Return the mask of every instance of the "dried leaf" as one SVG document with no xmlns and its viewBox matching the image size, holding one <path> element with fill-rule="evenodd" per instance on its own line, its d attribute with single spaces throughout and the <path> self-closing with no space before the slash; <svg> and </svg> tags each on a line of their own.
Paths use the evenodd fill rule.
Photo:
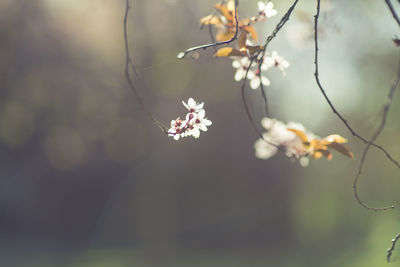
<svg viewBox="0 0 400 267">
<path fill-rule="evenodd" d="M 259 45 L 257 46 L 247 46 L 247 49 L 250 55 L 253 55 L 258 52 L 262 50 L 263 48 L 264 50 L 264 46 L 259 46 Z"/>
<path fill-rule="evenodd" d="M 247 48 L 246 48 L 247 32 L 243 31 L 241 31 L 238 39 L 239 50 L 244 53 L 246 52 Z"/>
<path fill-rule="evenodd" d="M 217 3 L 214 7 L 224 16 L 227 20 L 232 22 L 234 20 L 233 13 L 233 9 L 231 12 L 226 5 L 218 4 Z"/>
<path fill-rule="evenodd" d="M 308 137 L 307 136 L 303 131 L 295 129 L 289 128 L 287 130 L 292 132 L 296 134 L 300 139 L 303 143 L 308 145 L 309 143 Z"/>
<path fill-rule="evenodd" d="M 351 158 L 352 159 L 354 159 L 354 156 L 352 152 L 344 145 L 336 142 L 332 142 L 331 144 L 328 144 L 328 148 L 329 147 Z"/>
<path fill-rule="evenodd" d="M 236 56 L 244 56 L 244 54 L 238 50 L 231 47 L 222 47 L 224 48 L 220 48 L 214 55 L 215 57 L 219 57 Z"/>
<path fill-rule="evenodd" d="M 246 26 L 242 28 L 251 35 L 251 38 L 255 41 L 259 40 L 258 39 L 258 36 L 256 31 L 255 31 L 254 27 L 250 26 Z"/>
<path fill-rule="evenodd" d="M 213 14 L 209 15 L 200 19 L 200 24 L 205 25 L 211 25 L 209 24 L 216 25 L 221 25 L 223 24 L 221 20 L 213 15 L 211 15 Z"/>
<path fill-rule="evenodd" d="M 216 40 L 220 42 L 223 41 L 227 41 L 233 38 L 235 33 L 235 32 L 229 29 L 227 31 L 219 32 L 218 32 L 216 36 Z"/>
</svg>

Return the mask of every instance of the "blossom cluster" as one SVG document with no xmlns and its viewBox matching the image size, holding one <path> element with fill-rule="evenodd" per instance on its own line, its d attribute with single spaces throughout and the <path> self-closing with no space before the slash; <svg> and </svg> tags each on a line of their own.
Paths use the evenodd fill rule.
<svg viewBox="0 0 400 267">
<path fill-rule="evenodd" d="M 192 136 L 195 138 L 199 138 L 200 134 L 200 131 L 206 131 L 208 130 L 207 126 L 209 126 L 213 123 L 205 117 L 204 103 L 197 103 L 193 98 L 189 98 L 188 102 L 186 104 L 183 100 L 182 103 L 189 111 L 187 114 L 185 119 L 183 120 L 178 117 L 177 119 L 171 121 L 171 126 L 168 131 L 168 135 L 173 137 L 175 140 L 179 140 L 181 136 L 182 137 Z"/>
<path fill-rule="evenodd" d="M 234 77 L 237 82 L 245 78 L 249 79 L 251 88 L 256 89 L 262 86 L 270 86 L 270 81 L 263 73 L 272 67 L 277 67 L 285 76 L 285 69 L 289 67 L 289 62 L 287 61 L 275 51 L 268 53 L 262 45 L 253 45 L 253 41 L 257 41 L 258 36 L 257 33 L 252 25 L 259 21 L 264 21 L 277 14 L 277 10 L 274 9 L 272 1 L 264 2 L 258 1 L 258 11 L 257 15 L 238 21 L 238 48 L 228 47 L 224 47 L 218 50 L 215 55 L 217 57 L 231 57 L 233 60 L 232 66 L 237 69 Z M 210 15 L 201 19 L 201 24 L 211 24 L 217 27 L 219 31 L 216 36 L 217 41 L 226 41 L 234 37 L 236 30 L 236 21 L 234 16 L 236 9 L 233 0 L 229 0 L 226 5 L 222 4 L 214 5 L 221 15 L 217 17 Z"/>
<path fill-rule="evenodd" d="M 332 158 L 332 154 L 328 149 L 333 149 L 353 159 L 353 154 L 347 147 L 342 144 L 348 141 L 340 135 L 335 134 L 320 138 L 311 132 L 306 130 L 304 126 L 300 123 L 290 122 L 286 124 L 275 119 L 267 118 L 263 118 L 261 122 L 262 126 L 268 131 L 261 136 L 264 137 L 257 140 L 254 145 L 256 157 L 262 159 L 268 159 L 275 155 L 280 150 L 284 151 L 285 155 L 290 158 L 299 160 L 301 165 L 305 167 L 309 164 L 309 157 L 316 159 L 323 157 L 329 160 Z"/>
<path fill-rule="evenodd" d="M 260 87 L 260 83 L 264 86 L 270 86 L 270 80 L 262 73 L 273 67 L 277 67 L 281 71 L 283 75 L 286 75 L 285 69 L 289 67 L 289 63 L 284 58 L 279 55 L 277 51 L 272 51 L 271 55 L 267 54 L 260 60 L 255 64 L 251 64 L 249 57 L 235 58 L 233 60 L 232 65 L 236 70 L 234 77 L 235 81 L 240 81 L 245 78 L 247 73 L 247 78 L 250 82 L 250 86 L 252 89 L 256 89 Z"/>
</svg>

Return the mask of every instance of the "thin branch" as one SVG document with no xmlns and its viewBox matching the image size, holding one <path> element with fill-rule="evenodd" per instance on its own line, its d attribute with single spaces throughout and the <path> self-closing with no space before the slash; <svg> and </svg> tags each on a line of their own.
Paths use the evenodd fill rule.
<svg viewBox="0 0 400 267">
<path fill-rule="evenodd" d="M 190 48 L 185 51 L 178 54 L 178 58 L 181 59 L 182 59 L 188 54 L 195 51 L 202 49 L 206 49 L 210 47 L 214 47 L 226 44 L 228 44 L 236 40 L 238 36 L 239 28 L 238 14 L 238 10 L 239 0 L 235 0 L 235 32 L 234 36 L 230 39 L 226 41 L 217 42 L 213 42 L 211 43 L 198 46 Z"/>
<path fill-rule="evenodd" d="M 266 117 L 270 117 L 268 105 L 268 99 L 267 99 L 265 87 L 263 85 L 261 81 L 260 86 L 260 88 L 263 100 L 264 100 L 264 105 L 265 115 Z"/>
<path fill-rule="evenodd" d="M 387 261 L 390 262 L 392 254 L 395 249 L 396 244 L 400 238 L 400 232 L 396 237 L 392 239 L 392 243 L 391 247 L 387 250 Z"/>
<path fill-rule="evenodd" d="M 390 0 L 385 0 L 386 3 L 389 9 L 392 14 L 393 17 L 399 26 L 400 26 L 400 20 L 395 10 L 394 11 L 394 7 L 392 5 Z"/>
<path fill-rule="evenodd" d="M 125 70 L 125 76 L 127 80 L 129 86 L 131 90 L 134 94 L 142 110 L 143 110 L 153 123 L 155 123 L 163 132 L 168 133 L 167 129 L 161 122 L 154 118 L 154 117 L 151 112 L 147 109 L 136 87 L 135 87 L 131 77 L 130 70 L 136 75 L 137 75 L 136 69 L 135 68 L 130 54 L 128 38 L 128 33 L 127 26 L 128 22 L 129 12 L 131 8 L 129 0 L 126 0 L 126 5 L 124 19 L 123 18 L 124 37 L 126 57 Z"/>
<path fill-rule="evenodd" d="M 299 0 L 296 0 L 290 7 L 281 19 L 279 23 L 276 26 L 273 32 L 267 38 L 264 44 L 264 46 L 262 50 L 254 57 L 259 57 L 259 61 L 262 62 L 268 45 L 276 36 L 277 34 L 289 19 L 292 12 L 297 4 Z M 262 83 L 260 83 L 261 91 L 264 102 L 265 112 L 265 114 L 268 118 L 269 116 L 268 101 L 264 87 Z M 259 64 L 258 67 L 258 72 L 261 73 L 261 64 Z M 261 55 L 260 57 L 258 56 Z"/>
<path fill-rule="evenodd" d="M 398 64 L 397 76 L 396 81 L 392 85 L 389 91 L 386 102 L 383 108 L 383 112 L 381 122 L 378 128 L 370 140 L 370 142 L 373 142 L 378 138 L 385 126 L 388 113 L 390 109 L 394 94 L 395 91 L 400 81 L 400 60 Z M 353 183 L 353 187 L 354 195 L 359 204 L 369 210 L 373 210 L 375 211 L 393 209 L 394 207 L 393 205 L 391 206 L 380 208 L 371 207 L 361 200 L 358 194 L 357 183 L 362 172 L 363 166 L 365 162 L 366 157 L 370 147 L 372 146 L 369 142 L 365 148 L 363 152 L 358 171 Z"/>
<path fill-rule="evenodd" d="M 400 163 L 393 158 L 382 146 L 378 145 L 373 142 L 369 141 L 357 133 L 353 129 L 344 117 L 338 112 L 329 98 L 321 84 L 319 77 L 318 54 L 318 20 L 320 12 L 320 0 L 317 0 L 317 12 L 314 18 L 314 33 L 315 53 L 315 57 L 314 61 L 315 67 L 315 72 L 314 74 L 316 82 L 321 92 L 335 115 L 345 124 L 346 128 L 350 131 L 352 135 L 366 144 L 370 144 L 372 146 L 377 148 L 382 151 L 389 160 L 399 168 L 400 168 Z"/>
<path fill-rule="evenodd" d="M 241 87 L 241 95 L 243 104 L 248 118 L 253 128 L 261 139 L 268 144 L 278 148 L 278 150 L 282 150 L 282 148 L 280 146 L 273 143 L 265 139 L 261 132 L 260 131 L 257 127 L 255 122 L 252 116 L 248 105 L 245 96 L 245 90 L 247 79 L 248 73 L 252 64 L 254 59 L 251 59 L 249 67 L 246 71 L 245 77 Z"/>
<path fill-rule="evenodd" d="M 263 56 L 265 52 L 268 45 L 277 34 L 280 30 L 290 18 L 290 16 L 292 12 L 297 4 L 299 0 L 295 0 L 295 1 L 281 19 L 279 23 L 276 26 L 274 30 L 271 35 L 268 36 L 264 45 L 264 46 L 262 54 Z"/>
</svg>

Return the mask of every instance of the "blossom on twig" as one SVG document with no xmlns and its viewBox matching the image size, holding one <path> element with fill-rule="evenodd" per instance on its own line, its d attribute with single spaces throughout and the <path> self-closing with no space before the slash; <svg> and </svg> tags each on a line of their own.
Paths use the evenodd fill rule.
<svg viewBox="0 0 400 267">
<path fill-rule="evenodd" d="M 171 126 L 168 132 L 168 136 L 174 137 L 174 140 L 178 140 L 182 137 L 192 136 L 195 138 L 199 138 L 200 134 L 200 131 L 207 131 L 212 122 L 205 117 L 204 103 L 197 103 L 193 98 L 189 98 L 188 102 L 186 103 L 182 101 L 183 105 L 187 108 L 189 112 L 186 116 L 185 120 L 181 120 L 179 117 L 176 119 L 171 121 Z"/>
</svg>

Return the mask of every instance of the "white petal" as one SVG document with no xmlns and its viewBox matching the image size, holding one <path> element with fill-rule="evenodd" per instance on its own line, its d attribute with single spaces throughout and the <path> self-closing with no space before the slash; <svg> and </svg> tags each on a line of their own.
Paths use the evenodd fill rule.
<svg viewBox="0 0 400 267">
<path fill-rule="evenodd" d="M 203 110 L 200 110 L 197 114 L 197 118 L 201 120 L 202 119 L 205 117 L 205 110 L 201 109 Z"/>
<path fill-rule="evenodd" d="M 234 77 L 235 81 L 239 81 L 242 80 L 245 74 L 245 71 L 241 68 L 237 70 Z"/>
<path fill-rule="evenodd" d="M 175 139 L 173 140 L 179 140 L 180 136 L 179 134 L 175 134 L 173 138 Z"/>
<path fill-rule="evenodd" d="M 266 65 L 268 67 L 274 66 L 275 62 L 275 60 L 271 57 L 265 57 L 264 60 L 264 64 L 262 65 Z"/>
<path fill-rule="evenodd" d="M 273 4 L 270 0 L 265 6 L 266 11 L 267 10 L 269 10 L 273 9 Z"/>
<path fill-rule="evenodd" d="M 268 78 L 264 76 L 261 76 L 261 81 L 264 86 L 269 86 L 270 84 L 270 82 Z"/>
<path fill-rule="evenodd" d="M 247 78 L 251 80 L 255 78 L 255 73 L 251 70 L 249 70 L 247 76 Z"/>
<path fill-rule="evenodd" d="M 272 127 L 274 123 L 274 120 L 270 118 L 266 117 L 261 120 L 261 124 L 265 129 L 269 131 Z"/>
<path fill-rule="evenodd" d="M 263 11 L 264 10 L 266 6 L 264 2 L 258 1 L 257 5 L 258 3 L 258 9 L 259 11 Z"/>
<path fill-rule="evenodd" d="M 199 138 L 200 134 L 200 130 L 197 128 L 193 128 L 191 132 L 193 137 L 195 138 Z"/>
<path fill-rule="evenodd" d="M 269 69 L 267 68 L 271 67 L 267 64 L 263 63 L 262 65 L 261 63 L 261 71 L 265 71 Z"/>
<path fill-rule="evenodd" d="M 204 105 L 204 102 L 200 103 L 202 104 L 197 105 L 197 109 L 199 110 L 203 109 Z"/>
<path fill-rule="evenodd" d="M 268 18 L 276 15 L 277 14 L 277 10 L 273 9 L 272 10 L 268 10 L 266 13 L 266 17 L 268 17 Z"/>
<path fill-rule="evenodd" d="M 301 157 L 299 161 L 300 161 L 300 165 L 303 167 L 307 167 L 309 164 L 309 158 L 305 157 Z"/>
<path fill-rule="evenodd" d="M 260 86 L 260 79 L 258 76 L 256 77 L 250 81 L 250 87 L 255 90 L 256 89 Z"/>
<path fill-rule="evenodd" d="M 237 60 L 235 60 L 232 62 L 232 66 L 237 69 L 241 67 L 241 63 Z"/>
<path fill-rule="evenodd" d="M 193 98 L 189 98 L 188 102 L 188 106 L 191 107 L 195 106 L 196 103 L 195 102 Z"/>
<path fill-rule="evenodd" d="M 207 126 L 208 126 L 212 125 L 212 122 L 211 121 L 207 119 L 203 119 L 202 123 Z"/>
<path fill-rule="evenodd" d="M 204 124 L 200 124 L 199 127 L 200 130 L 203 131 L 207 131 L 208 130 L 206 126 Z"/>
</svg>

